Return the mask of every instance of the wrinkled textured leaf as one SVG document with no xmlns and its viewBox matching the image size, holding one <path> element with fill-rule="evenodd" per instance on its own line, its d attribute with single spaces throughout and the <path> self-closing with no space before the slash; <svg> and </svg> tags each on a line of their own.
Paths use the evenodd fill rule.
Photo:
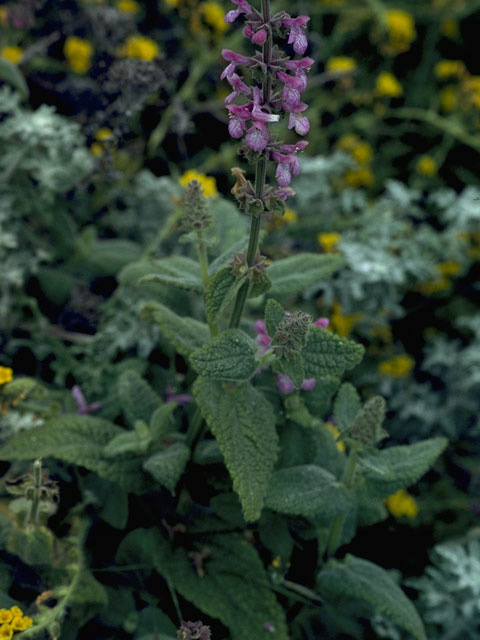
<svg viewBox="0 0 480 640">
<path fill-rule="evenodd" d="M 380 611 L 404 629 L 408 631 L 418 640 L 426 640 L 425 631 L 421 620 L 414 606 L 399 587 L 384 569 L 368 561 L 348 554 L 342 561 L 331 559 L 318 576 L 317 583 L 322 595 L 332 600 L 344 602 L 346 598 L 354 598 L 368 603 Z"/>
<path fill-rule="evenodd" d="M 304 252 L 275 262 L 269 266 L 269 275 L 272 281 L 273 285 L 269 293 L 274 297 L 286 297 L 297 293 L 314 285 L 318 284 L 339 269 L 343 260 L 341 254 L 317 254 Z"/>
<path fill-rule="evenodd" d="M 220 382 L 200 377 L 194 384 L 194 394 L 204 417 L 218 443 L 233 481 L 234 490 L 238 493 L 246 521 L 258 520 L 260 515 L 278 451 L 278 438 L 275 428 L 275 417 L 271 406 L 262 394 L 250 384 L 245 383 L 233 388 L 227 386 Z"/>
<path fill-rule="evenodd" d="M 201 293 L 203 289 L 200 273 L 200 269 L 198 263 L 184 256 L 172 256 L 167 258 L 151 261 L 152 269 L 151 273 L 147 274 L 140 278 L 139 283 L 142 284 L 155 282 L 164 284 L 175 288 L 189 290 Z"/>
<path fill-rule="evenodd" d="M 131 369 L 122 373 L 118 379 L 118 399 L 125 417 L 131 426 L 135 425 L 136 420 L 142 420 L 148 424 L 154 411 L 161 405 L 161 399 L 136 371 Z"/>
<path fill-rule="evenodd" d="M 185 469 L 190 456 L 190 449 L 185 445 L 181 443 L 175 443 L 162 451 L 151 455 L 143 464 L 143 469 L 149 473 L 161 484 L 167 488 L 173 493 L 178 482 Z"/>
<path fill-rule="evenodd" d="M 278 326 L 285 318 L 285 312 L 282 306 L 274 299 L 270 298 L 267 302 L 265 309 L 265 323 L 268 335 L 273 338 L 277 330 Z"/>
<path fill-rule="evenodd" d="M 364 347 L 352 341 L 333 334 L 320 327 L 311 327 L 307 336 L 307 340 L 302 352 L 302 356 L 304 365 L 305 377 L 308 378 L 329 375 L 340 375 L 346 370 L 352 369 L 360 362 L 364 353 Z"/>
<path fill-rule="evenodd" d="M 222 315 L 233 301 L 239 288 L 244 283 L 234 276 L 230 268 L 224 267 L 218 271 L 215 275 L 210 278 L 205 295 L 205 307 L 207 316 L 210 321 L 217 321 L 218 317 Z"/>
<path fill-rule="evenodd" d="M 349 383 L 343 383 L 334 402 L 334 412 L 335 424 L 340 431 L 345 431 L 351 427 L 357 415 L 361 408 L 361 403 L 360 398 L 354 386 Z"/>
<path fill-rule="evenodd" d="M 200 347 L 209 339 L 209 331 L 207 325 L 192 318 L 179 316 L 164 305 L 159 303 L 149 303 L 142 308 L 141 314 L 144 320 L 155 323 L 159 326 L 161 331 L 176 350 L 183 356 L 188 356 L 191 352 Z"/>
<path fill-rule="evenodd" d="M 225 331 L 218 336 L 211 339 L 199 349 L 190 355 L 190 359 L 195 370 L 200 374 L 208 378 L 230 380 L 247 380 L 252 376 L 256 368 L 255 357 L 257 346 L 255 342 L 242 331 L 238 329 L 230 329 Z"/>
</svg>

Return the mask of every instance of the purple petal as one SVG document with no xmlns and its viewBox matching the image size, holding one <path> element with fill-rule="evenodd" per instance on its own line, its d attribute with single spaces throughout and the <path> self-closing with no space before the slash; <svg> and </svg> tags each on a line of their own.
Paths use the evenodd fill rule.
<svg viewBox="0 0 480 640">
<path fill-rule="evenodd" d="M 267 334 L 266 325 L 264 321 L 262 320 L 256 320 L 254 324 L 254 331 L 258 334 Z"/>
<path fill-rule="evenodd" d="M 300 28 L 294 26 L 291 30 L 289 35 L 288 44 L 293 44 L 294 51 L 298 54 L 303 54 L 306 50 L 308 46 L 308 42 L 304 31 Z"/>
<path fill-rule="evenodd" d="M 285 61 L 285 67 L 290 70 L 296 71 L 301 69 L 304 70 L 309 69 L 314 63 L 314 59 L 307 57 L 297 60 L 289 60 Z"/>
<path fill-rule="evenodd" d="M 263 45 L 265 42 L 267 38 L 267 33 L 265 29 L 261 29 L 255 33 L 251 39 L 252 43 L 259 45 Z"/>
<path fill-rule="evenodd" d="M 291 18 L 290 15 L 282 20 L 282 26 L 289 27 L 294 27 L 298 28 L 303 27 L 307 24 L 310 19 L 308 16 L 299 16 L 295 18 Z"/>
<path fill-rule="evenodd" d="M 307 391 L 313 390 L 315 388 L 317 381 L 315 378 L 309 378 L 311 379 L 306 379 L 302 382 L 301 387 L 302 390 Z"/>
<path fill-rule="evenodd" d="M 232 138 L 238 139 L 242 137 L 246 129 L 243 121 L 237 117 L 233 117 L 229 119 L 228 130 Z"/>
<path fill-rule="evenodd" d="M 79 385 L 74 385 L 71 390 L 72 395 L 75 402 L 79 411 L 85 411 L 87 408 L 87 403 Z"/>
<path fill-rule="evenodd" d="M 289 118 L 288 129 L 294 128 L 298 135 L 306 135 L 310 128 L 310 124 L 308 118 L 297 113 L 291 113 Z"/>
<path fill-rule="evenodd" d="M 283 394 L 289 394 L 295 391 L 295 386 L 289 377 L 283 374 L 277 374 L 277 378 L 276 382 L 278 390 Z"/>
<path fill-rule="evenodd" d="M 315 321 L 313 322 L 313 326 L 317 327 L 319 326 L 325 329 L 329 326 L 330 321 L 329 318 L 324 317 L 320 317 Z"/>
<path fill-rule="evenodd" d="M 292 87 L 285 86 L 282 95 L 283 101 L 282 108 L 286 111 L 290 111 L 294 109 L 296 105 L 300 102 L 300 92 L 296 89 Z"/>
<path fill-rule="evenodd" d="M 269 135 L 267 130 L 259 127 L 259 125 L 264 123 L 254 123 L 254 125 L 249 129 L 245 138 L 246 144 L 253 150 L 257 152 L 263 151 L 266 147 L 269 141 Z"/>
<path fill-rule="evenodd" d="M 226 23 L 233 23 L 242 12 L 238 9 L 234 10 L 233 9 L 229 11 L 228 11 L 224 19 Z"/>
<path fill-rule="evenodd" d="M 221 53 L 222 57 L 226 60 L 233 63 L 238 64 L 249 66 L 253 63 L 251 59 L 236 52 L 232 50 L 227 49 L 223 49 Z"/>
<path fill-rule="evenodd" d="M 288 187 L 291 181 L 291 173 L 287 164 L 283 163 L 278 163 L 276 173 L 276 177 L 278 184 L 282 187 Z"/>
<path fill-rule="evenodd" d="M 289 187 L 285 187 L 285 188 L 276 189 L 275 191 L 275 195 L 282 201 L 286 201 L 289 197 L 293 197 L 294 194 L 295 196 L 295 191 Z"/>
</svg>

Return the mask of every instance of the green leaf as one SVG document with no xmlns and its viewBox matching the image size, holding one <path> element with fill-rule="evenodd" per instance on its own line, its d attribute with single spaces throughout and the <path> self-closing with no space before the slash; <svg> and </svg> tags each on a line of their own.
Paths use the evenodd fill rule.
<svg viewBox="0 0 480 640">
<path fill-rule="evenodd" d="M 141 491 L 146 485 L 138 457 L 130 458 L 117 458 L 110 460 L 103 455 L 103 449 L 106 444 L 123 430 L 110 422 L 93 416 L 65 415 L 49 420 L 40 426 L 17 434 L 0 448 L 0 460 L 29 460 L 44 457 L 52 457 L 84 467 L 111 481 L 116 483 L 128 490 Z"/>
<path fill-rule="evenodd" d="M 133 426 L 137 420 L 142 420 L 148 424 L 154 411 L 161 405 L 161 399 L 136 371 L 131 369 L 123 372 L 119 377 L 117 391 L 119 402 L 125 417 L 129 424 Z"/>
<path fill-rule="evenodd" d="M 313 465 L 302 465 L 279 470 L 274 473 L 265 500 L 265 506 L 281 513 L 316 518 L 320 517 L 325 521 L 329 522 L 336 516 L 344 513 L 349 509 L 350 503 L 343 485 L 339 483 L 333 475 L 324 469 Z"/>
<path fill-rule="evenodd" d="M 183 356 L 189 356 L 191 352 L 202 346 L 209 338 L 209 330 L 207 325 L 192 318 L 179 316 L 164 305 L 159 303 L 149 303 L 142 308 L 141 315 L 145 321 L 155 323 L 159 326 L 161 331 L 174 348 Z"/>
<path fill-rule="evenodd" d="M 200 275 L 200 271 L 198 263 L 191 259 L 184 256 L 172 256 L 167 258 L 151 261 L 152 269 L 151 273 L 145 275 L 139 280 L 139 284 L 156 282 L 180 289 L 190 290 L 199 293 L 203 292 L 203 287 Z"/>
<path fill-rule="evenodd" d="M 358 463 L 366 480 L 368 491 L 374 496 L 382 498 L 390 495 L 417 482 L 447 446 L 448 442 L 445 438 L 439 437 L 427 439 L 415 444 L 394 446 L 381 450 L 365 450 L 358 453 Z"/>
<path fill-rule="evenodd" d="M 205 465 L 223 463 L 224 460 L 217 441 L 214 439 L 209 440 L 203 440 L 199 442 L 194 451 L 193 462 L 199 465 Z"/>
<path fill-rule="evenodd" d="M 143 464 L 143 469 L 152 475 L 156 481 L 167 488 L 173 493 L 180 478 L 183 473 L 190 456 L 190 449 L 185 445 L 181 443 L 174 443 L 163 451 L 151 455 Z"/>
<path fill-rule="evenodd" d="M 142 252 L 140 245 L 131 241 L 124 239 L 105 239 L 101 240 L 96 240 L 90 254 L 81 260 L 81 265 L 98 276 L 116 275 L 125 265 L 140 259 Z"/>
<path fill-rule="evenodd" d="M 208 378 L 228 380 L 248 380 L 256 370 L 255 356 L 258 345 L 240 329 L 229 329 L 211 339 L 199 349 L 190 355 L 190 360 L 196 372 Z"/>
<path fill-rule="evenodd" d="M 300 354 L 296 353 L 287 358 L 284 357 L 275 359 L 273 370 L 281 373 L 289 377 L 295 385 L 297 389 L 300 387 L 305 377 L 304 375 L 303 362 Z"/>
<path fill-rule="evenodd" d="M 233 388 L 216 381 L 199 377 L 194 385 L 194 393 L 198 404 L 206 421 L 217 441 L 233 481 L 233 487 L 239 496 L 246 521 L 253 521 L 259 519 L 278 451 L 278 438 L 275 428 L 275 416 L 271 406 L 262 394 L 250 384 L 245 383 Z"/>
<path fill-rule="evenodd" d="M 317 377 L 329 375 L 340 375 L 346 370 L 353 369 L 361 360 L 364 353 L 364 347 L 350 340 L 338 336 L 320 327 L 311 327 L 307 336 L 307 340 L 302 352 L 305 375 L 306 378 Z"/>
<path fill-rule="evenodd" d="M 144 454 L 150 445 L 151 440 L 150 431 L 143 421 L 137 421 L 136 425 L 143 425 L 143 428 L 137 428 L 133 431 L 127 431 L 117 435 L 104 447 L 103 452 L 104 455 L 109 458 L 113 458 L 122 454 L 127 453 Z"/>
<path fill-rule="evenodd" d="M 51 531 L 44 526 L 36 527 L 30 525 L 25 528 L 14 528 L 11 532 L 6 547 L 7 551 L 18 556 L 24 563 L 35 566 L 40 565 L 50 565 L 54 562 L 55 554 L 55 540 Z"/>
<path fill-rule="evenodd" d="M 24 77 L 17 66 L 5 58 L 0 56 L 0 80 L 7 82 L 11 85 L 26 99 L 29 95 L 29 90 Z"/>
<path fill-rule="evenodd" d="M 244 281 L 236 278 L 229 267 L 224 267 L 218 271 L 215 275 L 210 278 L 207 287 L 205 297 L 205 307 L 207 316 L 210 321 L 217 321 L 226 311 L 229 306 L 233 301 L 238 290 L 242 285 Z"/>
<path fill-rule="evenodd" d="M 377 565 L 365 560 L 348 554 L 343 561 L 331 559 L 318 575 L 317 583 L 322 595 L 331 600 L 343 602 L 347 599 L 352 598 L 365 602 L 371 605 L 419 640 L 426 640 L 425 631 L 421 620 L 414 606 L 386 571 Z"/>
<path fill-rule="evenodd" d="M 240 253 L 246 249 L 248 245 L 248 238 L 243 237 L 231 245 L 222 253 L 210 263 L 209 268 L 209 273 L 214 274 L 218 271 L 228 266 L 232 259 L 235 254 Z M 261 232 L 261 238 L 263 235 Z"/>
<path fill-rule="evenodd" d="M 169 402 L 157 408 L 152 415 L 150 422 L 150 427 L 152 442 L 154 443 L 160 440 L 167 433 L 171 430 L 171 416 L 178 405 L 174 402 Z"/>
<path fill-rule="evenodd" d="M 270 338 L 273 338 L 276 332 L 279 325 L 285 318 L 285 312 L 282 306 L 273 298 L 269 298 L 266 305 L 265 310 L 265 323 L 268 334 Z"/>
<path fill-rule="evenodd" d="M 330 412 L 331 402 L 332 398 L 340 383 L 339 378 L 332 376 L 317 377 L 317 383 L 314 388 L 314 389 L 304 394 L 305 403 L 309 411 L 317 418 L 323 419 Z"/>
<path fill-rule="evenodd" d="M 269 293 L 273 297 L 285 297 L 293 295 L 302 291 L 314 285 L 317 285 L 339 269 L 343 261 L 341 254 L 316 254 L 306 252 L 276 261 L 269 266 L 269 275 L 273 283 L 273 285 Z"/>
<path fill-rule="evenodd" d="M 349 383 L 344 383 L 340 388 L 334 403 L 334 414 L 335 424 L 341 432 L 349 429 L 352 425 L 357 415 L 361 408 L 361 403 L 360 398 L 354 386 Z"/>
<path fill-rule="evenodd" d="M 373 396 L 367 401 L 358 413 L 354 421 L 349 435 L 353 440 L 366 445 L 373 445 L 379 442 L 383 439 L 388 436 L 387 432 L 381 426 L 385 417 L 386 405 L 384 398 L 380 396 Z"/>
</svg>

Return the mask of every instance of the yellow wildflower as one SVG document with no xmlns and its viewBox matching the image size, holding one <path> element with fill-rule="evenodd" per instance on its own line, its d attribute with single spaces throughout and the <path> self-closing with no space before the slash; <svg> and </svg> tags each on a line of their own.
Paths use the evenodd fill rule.
<svg viewBox="0 0 480 640">
<path fill-rule="evenodd" d="M 465 64 L 460 60 L 443 60 L 438 62 L 435 66 L 435 75 L 440 79 L 446 79 L 454 77 L 458 77 L 462 76 L 465 72 Z"/>
<path fill-rule="evenodd" d="M 102 156 L 105 152 L 109 141 L 112 141 L 114 136 L 112 130 L 106 127 L 102 127 L 95 132 L 94 136 L 96 141 L 92 143 L 90 147 L 90 151 L 94 157 L 98 157 Z"/>
<path fill-rule="evenodd" d="M 347 171 L 344 176 L 344 180 L 347 186 L 352 188 L 367 187 L 371 187 L 375 182 L 375 178 L 370 168 L 371 167 L 360 167 L 357 169 L 351 169 Z"/>
<path fill-rule="evenodd" d="M 332 302 L 332 312 L 330 316 L 330 322 L 329 329 L 333 330 L 335 333 L 341 337 L 348 337 L 350 334 L 356 322 L 363 317 L 363 313 L 358 313 L 346 315 L 343 314 L 341 304 L 337 301 Z"/>
<path fill-rule="evenodd" d="M 447 260 L 449 261 L 444 261 L 438 264 L 437 267 L 443 277 L 456 276 L 460 274 L 462 270 L 461 264 L 457 261 L 453 260 Z"/>
<path fill-rule="evenodd" d="M 7 367 L 0 366 L 0 385 L 4 384 L 11 381 L 13 378 L 13 370 Z"/>
<path fill-rule="evenodd" d="M 18 616 L 14 617 L 11 623 L 11 626 L 14 631 L 22 631 L 27 629 L 33 625 L 33 621 L 30 617 L 26 616 Z"/>
<path fill-rule="evenodd" d="M 444 35 L 449 38 L 456 38 L 459 34 L 459 29 L 457 21 L 453 19 L 444 19 L 441 24 L 441 30 Z"/>
<path fill-rule="evenodd" d="M 378 368 L 380 375 L 396 378 L 402 378 L 408 376 L 414 367 L 414 360 L 407 354 L 400 354 L 389 359 L 379 364 Z"/>
<path fill-rule="evenodd" d="M 8 12 L 7 7 L 3 6 L 1 7 L 0 8 L 0 25 L 5 26 L 7 26 L 7 18 Z"/>
<path fill-rule="evenodd" d="M 23 616 L 23 613 L 21 609 L 17 606 L 14 606 L 10 608 L 10 612 L 12 613 L 13 617 L 19 617 Z"/>
<path fill-rule="evenodd" d="M 165 0 L 165 3 L 169 6 L 173 8 L 174 8 L 178 7 L 181 3 L 181 0 Z"/>
<path fill-rule="evenodd" d="M 134 0 L 118 0 L 115 5 L 116 9 L 121 12 L 131 14 L 136 14 L 140 11 L 140 7 L 138 3 Z"/>
<path fill-rule="evenodd" d="M 272 561 L 272 565 L 275 569 L 279 569 L 280 568 L 282 564 L 282 560 L 280 556 L 275 556 L 273 560 Z"/>
<path fill-rule="evenodd" d="M 327 60 L 325 67 L 326 71 L 332 73 L 348 73 L 352 72 L 356 69 L 357 65 L 356 61 L 352 58 L 344 56 L 340 56 L 338 57 L 333 57 Z"/>
<path fill-rule="evenodd" d="M 412 15 L 405 11 L 397 9 L 387 10 L 386 18 L 389 35 L 389 40 L 384 49 L 387 54 L 391 55 L 395 55 L 406 51 L 410 48 L 411 42 L 415 39 L 416 35 L 414 20 Z"/>
<path fill-rule="evenodd" d="M 89 42 L 76 36 L 68 36 L 64 45 L 64 54 L 71 68 L 75 73 L 84 74 L 91 67 L 91 58 L 93 54 L 93 47 Z"/>
<path fill-rule="evenodd" d="M 214 31 L 218 35 L 222 35 L 229 27 L 228 23 L 226 23 L 224 18 L 225 14 L 223 7 L 217 3 L 208 1 L 209 2 L 204 2 L 199 6 L 204 20 Z"/>
<path fill-rule="evenodd" d="M 4 624 L 0 626 L 0 640 L 9 640 L 13 637 L 14 631 L 10 625 L 8 624 Z"/>
<path fill-rule="evenodd" d="M 437 164 L 435 160 L 432 156 L 428 155 L 422 155 L 417 161 L 416 165 L 416 169 L 417 173 L 426 177 L 432 177 L 436 174 L 438 169 Z"/>
<path fill-rule="evenodd" d="M 462 89 L 468 102 L 475 107 L 480 108 L 480 76 L 467 76 L 462 83 Z"/>
<path fill-rule="evenodd" d="M 119 55 L 124 57 L 133 58 L 146 61 L 151 61 L 157 57 L 159 53 L 159 48 L 155 41 L 147 37 L 139 35 L 135 35 L 129 37 L 124 44 L 119 50 Z"/>
<path fill-rule="evenodd" d="M 19 64 L 23 56 L 23 48 L 16 46 L 6 46 L 1 49 L 0 54 L 3 58 L 5 58 L 14 64 Z"/>
<path fill-rule="evenodd" d="M 285 223 L 290 224 L 295 224 L 298 220 L 298 216 L 296 212 L 289 208 L 288 207 L 285 211 L 285 212 L 281 218 Z"/>
<path fill-rule="evenodd" d="M 384 97 L 393 98 L 401 96 L 403 94 L 403 90 L 402 86 L 396 77 L 392 73 L 388 72 L 381 72 L 378 76 L 376 80 L 376 85 L 375 92 L 378 97 Z"/>
<path fill-rule="evenodd" d="M 433 280 L 422 283 L 417 287 L 418 291 L 425 295 L 429 295 L 443 291 L 448 290 L 451 284 L 450 280 L 447 278 L 439 278 Z"/>
<path fill-rule="evenodd" d="M 187 171 L 183 174 L 179 180 L 179 182 L 182 186 L 186 187 L 190 181 L 197 180 L 201 184 L 203 191 L 205 197 L 209 197 L 213 198 L 217 197 L 218 193 L 215 178 L 204 175 L 206 174 L 198 173 L 196 170 L 192 169 Z"/>
<path fill-rule="evenodd" d="M 338 439 L 340 432 L 336 426 L 332 423 L 327 421 L 325 425 L 328 430 L 332 435 L 336 441 L 336 445 L 338 450 L 342 452 L 345 452 L 346 448 L 344 443 Z"/>
<path fill-rule="evenodd" d="M 455 86 L 450 85 L 443 88 L 440 93 L 440 105 L 443 111 L 447 113 L 451 113 L 457 108 L 458 104 L 458 94 L 457 90 Z"/>
<path fill-rule="evenodd" d="M 6 609 L 0 609 L 0 625 L 2 625 L 8 623 L 12 620 L 13 616 L 12 612 L 10 610 Z"/>
<path fill-rule="evenodd" d="M 341 234 L 334 232 L 330 232 L 328 233 L 319 233 L 317 236 L 317 241 L 319 245 L 323 248 L 326 253 L 331 253 L 341 239 Z"/>
<path fill-rule="evenodd" d="M 398 492 L 388 497 L 385 501 L 386 506 L 392 515 L 396 517 L 402 516 L 406 516 L 412 519 L 416 517 L 419 510 L 418 505 L 414 498 L 404 490 L 399 490 Z"/>
<path fill-rule="evenodd" d="M 359 165 L 367 165 L 373 160 L 373 152 L 371 147 L 367 142 L 363 141 L 357 136 L 354 134 L 344 134 L 338 141 L 336 147 L 341 150 L 348 152 L 356 161 Z"/>
</svg>

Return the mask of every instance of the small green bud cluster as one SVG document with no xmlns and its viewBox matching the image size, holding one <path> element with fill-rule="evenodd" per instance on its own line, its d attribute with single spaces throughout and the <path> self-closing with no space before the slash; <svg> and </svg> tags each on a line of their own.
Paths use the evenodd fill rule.
<svg viewBox="0 0 480 640">
<path fill-rule="evenodd" d="M 246 275 L 252 284 L 256 284 L 262 282 L 266 277 L 266 270 L 267 266 L 266 262 L 266 258 L 259 253 L 256 254 L 253 264 L 249 267 L 247 260 L 247 250 L 234 255 L 229 265 L 233 273 L 237 279 L 241 279 Z"/>
<path fill-rule="evenodd" d="M 182 199 L 182 205 L 184 213 L 180 223 L 181 230 L 188 232 L 193 231 L 199 231 L 209 226 L 212 221 L 211 215 L 208 210 L 207 204 L 201 184 L 197 180 L 193 180 L 188 183 L 185 194 Z"/>
<path fill-rule="evenodd" d="M 299 353 L 305 344 L 308 330 L 313 318 L 307 313 L 300 311 L 296 311 L 287 315 L 278 326 L 272 341 L 272 347 L 277 356 L 288 358 L 295 354 Z"/>
</svg>

